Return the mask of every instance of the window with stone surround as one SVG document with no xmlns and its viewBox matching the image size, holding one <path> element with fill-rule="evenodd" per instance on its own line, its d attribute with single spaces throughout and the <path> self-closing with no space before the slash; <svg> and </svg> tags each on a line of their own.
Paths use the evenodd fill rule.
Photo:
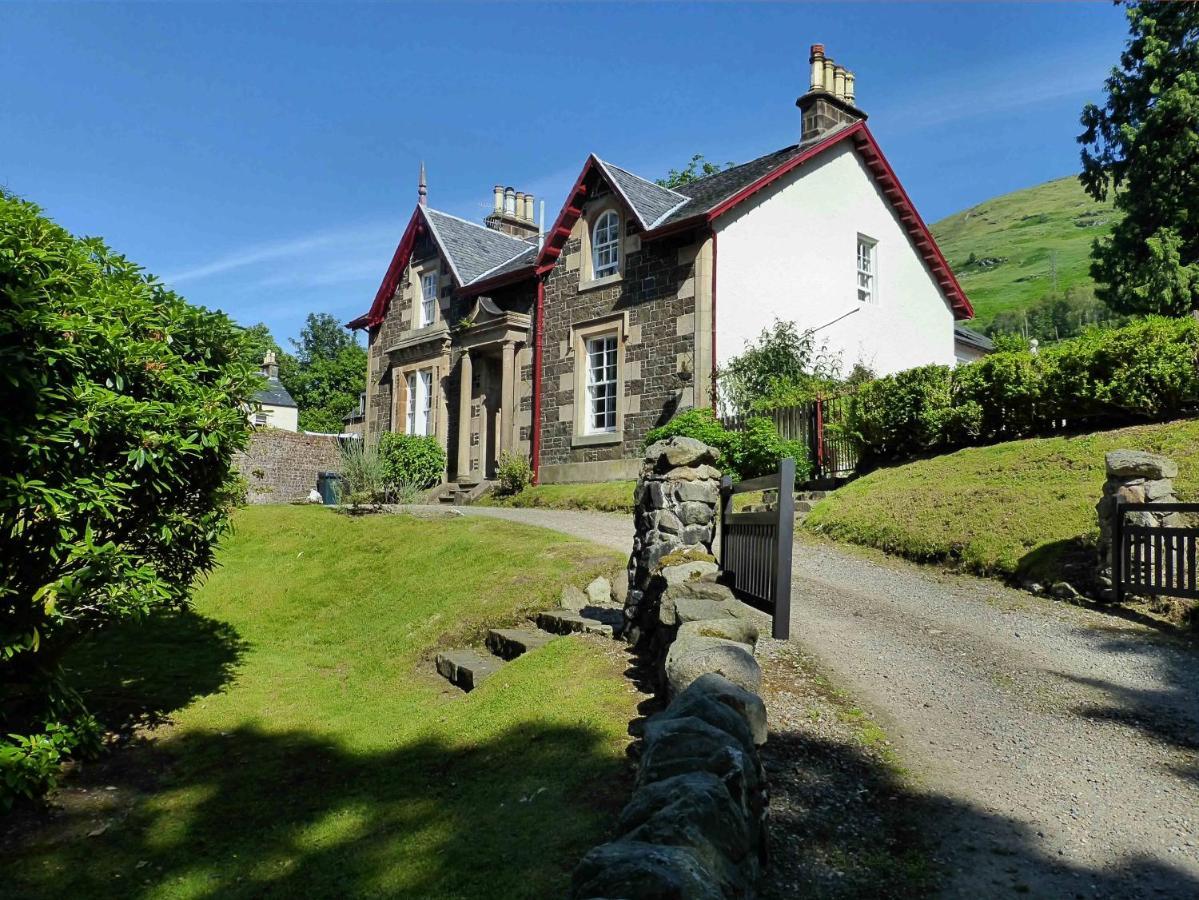
<svg viewBox="0 0 1199 900">
<path fill-rule="evenodd" d="M 877 303 L 877 240 L 859 234 L 857 238 L 857 279 L 858 301 L 872 305 Z"/>
<path fill-rule="evenodd" d="M 406 434 L 423 436 L 431 434 L 430 421 L 432 382 L 432 369 L 423 369 L 407 373 L 406 379 L 406 392 L 407 396 L 406 415 Z"/>
<path fill-rule="evenodd" d="M 434 323 L 436 317 L 439 283 L 439 274 L 436 269 L 431 271 L 427 271 L 422 274 L 420 280 L 421 291 L 420 314 L 418 327 L 424 327 Z"/>
<path fill-rule="evenodd" d="M 615 210 L 609 210 L 602 213 L 595 221 L 592 231 L 591 249 L 592 253 L 592 278 L 597 279 L 617 274 L 620 268 L 620 216 Z"/>
<path fill-rule="evenodd" d="M 573 423 L 571 443 L 576 446 L 617 444 L 623 440 L 625 403 L 624 393 L 625 339 L 627 324 L 625 315 L 619 314 L 575 325 L 571 329 L 570 352 L 574 364 L 573 383 L 573 407 L 568 417 Z"/>
<path fill-rule="evenodd" d="M 618 390 L 617 357 L 617 336 L 613 333 L 586 340 L 587 356 L 587 421 L 584 429 L 586 434 L 609 433 L 616 431 Z"/>
</svg>

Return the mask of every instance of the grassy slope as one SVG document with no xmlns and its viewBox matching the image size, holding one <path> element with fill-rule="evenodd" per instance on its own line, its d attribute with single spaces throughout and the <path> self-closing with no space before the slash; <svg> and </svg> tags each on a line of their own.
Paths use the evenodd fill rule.
<svg viewBox="0 0 1199 900">
<path fill-rule="evenodd" d="M 615 482 L 541 485 L 528 488 L 516 495 L 506 498 L 487 497 L 481 505 L 529 508 L 537 507 L 559 509 L 572 509 L 629 512 L 633 510 L 633 492 L 636 482 L 628 481 Z"/>
<path fill-rule="evenodd" d="M 237 534 L 221 552 L 221 567 L 197 593 L 194 613 L 158 620 L 139 633 L 114 634 L 73 661 L 91 687 L 89 701 L 109 718 L 133 714 L 131 696 L 150 696 L 175 717 L 150 743 L 116 753 L 105 765 L 127 765 L 129 780 L 110 773 L 86 796 L 127 808 L 81 810 L 51 825 L 34 846 L 1 855 L 0 877 L 22 895 L 87 897 L 131 890 L 144 897 L 335 896 L 540 897 L 562 895 L 572 861 L 603 834 L 619 796 L 628 723 L 636 714 L 619 657 L 578 639 L 563 639 L 516 661 L 465 697 L 432 675 L 428 656 L 434 646 L 505 620 L 616 563 L 616 555 L 545 531 L 475 519 L 420 521 L 404 517 L 346 518 L 321 508 L 259 507 L 239 513 Z M 83 836 L 107 820 L 103 835 Z"/>
<path fill-rule="evenodd" d="M 1199 496 L 1199 421 L 1192 420 L 1071 437 L 1035 439 L 962 450 L 955 453 L 876 471 L 847 485 L 816 507 L 803 526 L 841 539 L 878 548 L 918 560 L 959 562 L 965 569 L 982 574 L 1050 579 L 1066 565 L 1085 560 L 1098 532 L 1094 508 L 1104 480 L 1104 452 L 1128 447 L 1163 453 L 1180 463 L 1180 477 L 1174 482 L 1185 500 Z"/>
<path fill-rule="evenodd" d="M 1097 204 L 1084 193 L 1076 178 L 1071 176 L 992 199 L 933 224 L 930 228 L 976 310 L 975 328 L 983 328 L 1002 310 L 1026 306 L 1052 291 L 1051 254 L 1056 252 L 1059 291 L 1076 284 L 1090 284 L 1089 255 L 1093 239 L 1108 232 L 1115 214 L 1110 204 Z M 972 251 L 979 258 L 1003 258 L 1007 261 L 991 268 L 965 265 Z"/>
</svg>

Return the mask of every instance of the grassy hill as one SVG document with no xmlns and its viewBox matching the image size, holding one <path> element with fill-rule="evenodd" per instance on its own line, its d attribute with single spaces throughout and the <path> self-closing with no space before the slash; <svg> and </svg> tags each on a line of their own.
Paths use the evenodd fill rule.
<svg viewBox="0 0 1199 900">
<path fill-rule="evenodd" d="M 1117 215 L 1110 203 L 1099 204 L 1085 194 L 1074 175 L 992 199 L 934 223 L 930 228 L 976 310 L 975 328 L 984 329 L 1000 311 L 1026 306 L 1054 290 L 1053 268 L 1056 263 L 1058 290 L 1063 292 L 1073 285 L 1092 284 L 1088 271 L 1090 247 L 1095 237 L 1108 233 Z"/>
<path fill-rule="evenodd" d="M 803 527 L 838 539 L 873 547 L 920 561 L 945 563 L 979 574 L 1049 583 L 1091 569 L 1098 530 L 1095 508 L 1105 479 L 1104 454 L 1113 449 L 1137 449 L 1161 453 L 1177 461 L 1181 471 L 1174 483 L 1183 501 L 1199 499 L 1199 420 L 1182 420 L 1076 436 L 1029 439 L 975 448 L 878 470 L 850 483 L 816 506 Z"/>
</svg>

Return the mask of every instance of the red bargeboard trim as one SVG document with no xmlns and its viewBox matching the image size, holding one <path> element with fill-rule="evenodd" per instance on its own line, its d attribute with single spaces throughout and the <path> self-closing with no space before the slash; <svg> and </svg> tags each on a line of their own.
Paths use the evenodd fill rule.
<svg viewBox="0 0 1199 900">
<path fill-rule="evenodd" d="M 347 328 L 373 328 L 381 324 L 385 317 L 391 299 L 394 295 L 409 259 L 417 237 L 425 227 L 420 214 L 421 207 L 417 206 L 397 246 L 379 289 L 368 312 L 346 324 Z"/>
</svg>

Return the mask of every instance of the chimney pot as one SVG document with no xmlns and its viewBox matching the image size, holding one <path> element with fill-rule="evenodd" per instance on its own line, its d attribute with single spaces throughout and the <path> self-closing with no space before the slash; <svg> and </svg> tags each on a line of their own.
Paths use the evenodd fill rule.
<svg viewBox="0 0 1199 900">
<path fill-rule="evenodd" d="M 834 72 L 834 95 L 841 99 L 845 99 L 846 70 L 841 66 L 836 66 Z"/>
<path fill-rule="evenodd" d="M 498 214 L 502 212 L 503 206 L 503 200 L 504 190 L 502 185 L 496 184 L 493 189 L 494 195 L 494 207 L 493 212 Z"/>
<path fill-rule="evenodd" d="M 526 194 L 525 201 L 525 205 L 523 214 L 523 218 L 527 221 L 532 222 L 534 219 L 534 196 L 531 194 Z"/>
<path fill-rule="evenodd" d="M 847 70 L 845 73 L 845 100 L 851 104 L 855 104 L 855 76 L 853 72 Z"/>
<path fill-rule="evenodd" d="M 504 194 L 504 212 L 508 214 L 515 214 L 515 190 L 511 187 L 506 187 Z"/>
<path fill-rule="evenodd" d="M 819 90 L 823 87 L 824 77 L 824 47 L 820 44 L 813 44 L 811 47 L 809 63 L 810 61 L 811 71 L 809 91 Z"/>
<path fill-rule="evenodd" d="M 834 61 L 830 58 L 826 58 L 824 62 L 822 89 L 830 93 L 834 93 L 834 87 L 835 71 L 837 67 Z"/>
</svg>

